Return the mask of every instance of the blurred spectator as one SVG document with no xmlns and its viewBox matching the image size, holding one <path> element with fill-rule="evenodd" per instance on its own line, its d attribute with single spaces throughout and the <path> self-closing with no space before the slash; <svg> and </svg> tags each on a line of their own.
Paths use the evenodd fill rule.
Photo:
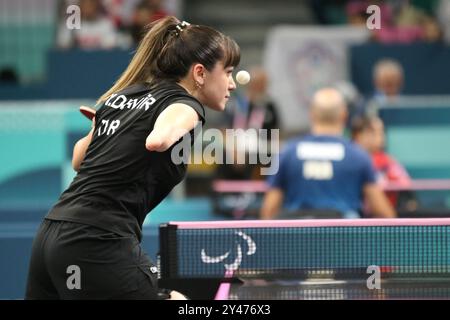
<svg viewBox="0 0 450 320">
<path fill-rule="evenodd" d="M 251 80 L 245 88 L 244 95 L 237 95 L 234 109 L 230 108 L 232 115 L 232 126 L 235 130 L 239 128 L 244 129 L 252 128 L 257 129 L 278 129 L 280 125 L 279 121 L 279 117 L 276 106 L 267 93 L 268 83 L 269 80 L 266 71 L 261 67 L 255 66 L 250 68 Z"/>
<path fill-rule="evenodd" d="M 271 139 L 271 129 L 279 129 L 280 126 L 278 113 L 275 105 L 268 95 L 267 90 L 269 78 L 266 72 L 261 66 L 254 66 L 249 69 L 251 76 L 251 80 L 245 88 L 244 94 L 236 94 L 235 97 L 234 109 L 233 107 L 226 110 L 230 123 L 227 127 L 231 127 L 234 129 L 254 129 L 258 130 L 262 129 L 266 130 L 267 135 L 258 135 L 262 132 L 255 134 L 256 140 L 248 140 L 249 148 L 248 152 L 252 152 L 252 148 L 256 149 L 257 143 L 269 143 Z M 250 164 L 231 164 L 227 165 L 220 165 L 218 168 L 218 176 L 224 179 L 262 179 L 259 175 L 260 170 L 258 165 Z M 227 152 L 236 154 L 246 152 L 242 150 L 227 150 Z M 247 138 L 253 137 L 248 135 Z"/>
<path fill-rule="evenodd" d="M 380 9 L 381 26 L 386 27 L 392 25 L 392 12 L 391 7 L 387 4 L 380 1 L 374 0 L 370 1 L 364 0 L 351 0 L 353 1 L 348 1 L 346 5 L 347 23 L 351 25 L 360 26 L 366 26 L 369 15 L 367 12 L 367 8 L 371 5 L 377 5 Z"/>
<path fill-rule="evenodd" d="M 443 31 L 441 27 L 436 19 L 431 17 L 427 17 L 424 21 L 422 25 L 424 36 L 424 41 L 429 42 L 438 42 L 443 41 Z"/>
<path fill-rule="evenodd" d="M 133 14 L 132 22 L 130 27 L 130 31 L 134 44 L 137 45 L 141 39 L 147 25 L 155 21 L 164 17 L 168 14 L 162 7 L 162 0 L 142 0 L 136 7 Z"/>
<path fill-rule="evenodd" d="M 136 7 L 141 0 L 102 0 L 103 5 L 107 11 L 108 15 L 113 22 L 116 28 L 123 29 L 131 25 L 134 12 Z"/>
<path fill-rule="evenodd" d="M 400 63 L 392 59 L 383 59 L 376 63 L 373 69 L 373 80 L 375 91 L 374 98 L 379 101 L 391 100 L 395 100 L 400 94 L 403 87 L 404 79 L 404 73 L 403 68 Z"/>
<path fill-rule="evenodd" d="M 351 218 L 362 216 L 363 200 L 367 202 L 374 217 L 394 217 L 395 213 L 386 197 L 375 181 L 375 173 L 369 156 L 364 150 L 343 137 L 347 113 L 344 99 L 337 89 L 326 88 L 318 91 L 314 96 L 311 105 L 311 135 L 289 142 L 280 156 L 279 165 L 279 171 L 268 179 L 269 190 L 266 194 L 261 212 L 261 218 L 267 219 L 276 217 L 283 203 L 286 211 L 317 210 L 336 210 L 342 213 L 344 217 Z"/>
<path fill-rule="evenodd" d="M 419 26 L 427 19 L 428 15 L 425 12 L 408 2 L 410 1 L 403 1 L 399 7 L 395 18 L 396 26 L 401 27 Z"/>
<path fill-rule="evenodd" d="M 381 30 L 377 34 L 377 39 L 381 42 L 389 43 L 387 42 L 406 43 L 419 40 L 423 40 L 426 38 L 425 31 L 423 26 L 426 21 L 431 19 L 421 10 L 412 5 L 408 2 L 402 1 L 398 7 L 395 18 L 395 27 L 390 29 Z"/>
<path fill-rule="evenodd" d="M 372 161 L 376 171 L 377 183 L 383 188 L 391 184 L 407 189 L 411 184 L 411 179 L 405 168 L 394 158 L 385 152 L 385 135 L 383 122 L 380 118 L 372 116 L 373 117 L 361 117 L 353 119 L 351 129 L 352 139 L 363 148 L 371 155 Z M 410 211 L 416 209 L 417 205 L 414 195 L 410 192 L 404 192 L 400 194 L 399 192 L 388 192 L 387 195 L 392 205 L 400 210 L 405 209 Z"/>
<path fill-rule="evenodd" d="M 420 41 L 435 42 L 441 40 L 441 32 L 439 24 L 434 17 L 429 15 L 424 11 L 408 1 L 400 0 L 402 1 L 392 1 L 392 9 L 394 13 L 393 18 L 393 24 L 375 31 L 375 39 L 380 42 L 387 43 L 409 43 L 415 41 Z"/>
<path fill-rule="evenodd" d="M 386 185 L 392 182 L 406 186 L 410 186 L 411 180 L 407 172 L 402 165 L 384 151 L 385 147 L 385 137 L 383 121 L 377 117 L 361 117 L 359 118 L 355 118 L 352 122 L 352 139 L 367 151 L 371 155 L 377 176 L 377 180 L 381 185 Z"/>
<path fill-rule="evenodd" d="M 367 13 L 367 8 L 371 5 L 377 5 L 380 9 L 380 17 L 381 29 L 377 29 L 373 30 L 373 39 L 382 43 L 410 43 L 416 41 L 436 42 L 441 40 L 442 34 L 440 27 L 436 19 L 431 15 L 434 5 L 427 4 L 423 2 L 417 1 L 397 0 L 384 1 L 376 0 L 351 0 L 346 5 L 347 22 L 351 25 L 365 26 L 369 17 Z"/>
<path fill-rule="evenodd" d="M 145 32 L 145 28 L 149 23 L 153 14 L 151 8 L 145 3 L 140 3 L 136 8 L 134 12 L 133 19 L 132 23 L 130 27 L 130 32 L 134 45 L 137 45 L 140 41 L 142 37 Z"/>
<path fill-rule="evenodd" d="M 163 7 L 163 0 L 145 0 L 142 2 L 146 2 L 148 6 L 152 11 L 151 22 L 158 20 L 168 15 L 168 14 Z"/>
<path fill-rule="evenodd" d="M 67 26 L 64 18 L 58 30 L 57 44 L 59 48 L 64 48 L 98 49 L 108 49 L 116 46 L 117 40 L 117 34 L 113 22 L 104 15 L 100 0 L 80 0 L 79 4 L 81 13 L 81 28 L 70 30 Z"/>
<path fill-rule="evenodd" d="M 375 64 L 372 74 L 373 78 L 374 92 L 372 96 L 368 98 L 366 103 L 354 116 L 376 115 L 379 107 L 386 103 L 396 101 L 400 95 L 403 87 L 404 79 L 404 73 L 403 68 L 400 63 L 392 59 L 382 59 Z"/>
</svg>

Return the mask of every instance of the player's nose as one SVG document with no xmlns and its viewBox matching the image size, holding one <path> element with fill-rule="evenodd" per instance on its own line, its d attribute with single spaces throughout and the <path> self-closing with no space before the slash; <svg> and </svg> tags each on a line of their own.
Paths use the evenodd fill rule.
<svg viewBox="0 0 450 320">
<path fill-rule="evenodd" d="M 233 78 L 234 77 L 230 77 L 230 79 L 228 89 L 231 91 L 236 89 L 236 84 Z"/>
</svg>

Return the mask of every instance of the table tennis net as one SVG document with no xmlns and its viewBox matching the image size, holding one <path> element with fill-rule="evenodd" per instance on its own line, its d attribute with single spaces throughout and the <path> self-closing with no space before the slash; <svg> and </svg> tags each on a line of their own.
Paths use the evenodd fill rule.
<svg viewBox="0 0 450 320">
<path fill-rule="evenodd" d="M 261 221 L 207 222 L 174 222 L 160 226 L 160 254 L 159 258 L 161 278 L 222 278 L 229 277 L 250 279 L 257 278 L 294 278 L 298 279 L 323 278 L 367 278 L 370 274 L 381 273 L 385 278 L 435 278 L 448 279 L 450 274 L 450 219 L 360 219 L 356 220 L 295 220 Z"/>
</svg>

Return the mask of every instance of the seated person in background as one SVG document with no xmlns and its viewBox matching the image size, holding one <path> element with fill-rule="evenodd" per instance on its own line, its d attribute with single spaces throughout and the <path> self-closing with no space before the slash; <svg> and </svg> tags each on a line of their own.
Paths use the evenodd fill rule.
<svg viewBox="0 0 450 320">
<path fill-rule="evenodd" d="M 411 179 L 404 167 L 391 156 L 384 151 L 385 145 L 385 140 L 384 125 L 381 119 L 375 116 L 367 116 L 353 119 L 351 126 L 351 133 L 353 141 L 357 143 L 371 155 L 373 165 L 376 171 L 376 180 L 382 188 L 392 183 L 394 183 L 399 186 L 403 186 L 408 187 L 411 183 Z M 397 206 L 398 198 L 398 192 L 388 192 L 389 199 L 394 206 Z"/>
<path fill-rule="evenodd" d="M 375 173 L 369 155 L 361 148 L 343 137 L 347 114 L 346 106 L 342 96 L 336 89 L 327 88 L 317 91 L 312 100 L 310 116 L 312 126 L 311 134 L 307 136 L 288 143 L 281 155 L 279 161 L 279 171 L 274 175 L 268 178 L 269 189 L 265 196 L 260 218 L 267 219 L 275 218 L 279 212 L 284 200 L 284 208 L 289 211 L 314 210 L 336 210 L 340 212 L 347 218 L 354 218 L 362 216 L 363 199 L 367 202 L 373 217 L 394 218 L 396 214 L 380 187 L 375 182 Z"/>
<path fill-rule="evenodd" d="M 145 28 L 148 24 L 160 19 L 168 15 L 166 11 L 162 7 L 162 0 L 141 0 L 137 5 L 134 11 L 132 18 L 132 22 L 130 28 L 130 32 L 134 45 L 137 45 L 142 38 L 145 33 L 146 29 Z"/>
<path fill-rule="evenodd" d="M 246 87 L 244 95 L 237 95 L 235 105 L 233 110 L 232 121 L 232 127 L 235 129 L 247 129 L 251 128 L 256 129 L 278 129 L 280 126 L 279 116 L 275 105 L 268 95 L 267 90 L 269 78 L 266 72 L 262 67 L 256 66 L 250 67 L 251 80 Z M 267 133 L 269 134 L 268 138 L 270 139 L 270 131 Z"/>
<path fill-rule="evenodd" d="M 118 35 L 113 22 L 102 11 L 102 5 L 100 0 L 80 0 L 79 4 L 81 15 L 81 29 L 69 29 L 66 24 L 66 20 L 63 19 L 58 31 L 57 40 L 57 47 L 65 49 L 71 48 L 90 49 L 111 49 L 117 45 L 117 37 Z"/>
<path fill-rule="evenodd" d="M 404 73 L 403 68 L 400 63 L 392 59 L 382 59 L 375 64 L 372 74 L 373 76 L 373 82 L 374 90 L 373 95 L 367 98 L 367 103 L 363 104 L 360 109 L 355 115 L 357 116 L 376 115 L 378 109 L 382 104 L 394 102 L 400 97 L 404 81 Z"/>
<path fill-rule="evenodd" d="M 376 171 L 377 181 L 384 185 L 393 182 L 404 185 L 409 185 L 411 180 L 407 172 L 401 164 L 396 161 L 393 157 L 388 155 L 384 150 L 385 146 L 385 142 L 384 125 L 382 120 L 375 116 L 369 116 L 365 117 L 358 117 L 353 120 L 351 129 L 352 139 L 370 154 Z"/>
<path fill-rule="evenodd" d="M 373 72 L 373 79 L 376 91 L 375 94 L 375 98 L 382 99 L 393 100 L 400 95 L 403 87 L 404 77 L 404 72 L 402 66 L 397 61 L 390 59 L 384 59 L 376 63 Z"/>
<path fill-rule="evenodd" d="M 257 148 L 258 144 L 266 144 L 270 143 L 272 136 L 271 129 L 279 129 L 280 125 L 279 116 L 275 105 L 268 95 L 267 88 L 269 79 L 265 70 L 259 66 L 254 66 L 250 68 L 251 80 L 245 87 L 245 92 L 242 94 L 234 94 L 231 108 L 225 110 L 226 115 L 225 124 L 223 130 L 225 133 L 225 128 L 241 129 L 245 131 L 255 132 L 255 135 L 250 134 L 245 137 L 244 133 L 241 139 L 246 139 L 248 146 L 247 150 L 229 149 L 224 149 L 224 153 L 229 154 L 234 154 L 234 160 L 239 156 L 248 158 L 252 152 L 257 152 Z M 258 164 L 251 164 L 247 160 L 245 164 L 234 163 L 219 165 L 217 168 L 217 178 L 228 180 L 263 180 L 260 171 L 261 166 Z M 264 133 L 261 129 L 266 130 Z M 270 148 L 270 144 L 266 147 Z"/>
<path fill-rule="evenodd" d="M 151 20 L 152 12 L 146 3 L 140 3 L 135 9 L 132 19 L 132 22 L 130 28 L 130 32 L 132 39 L 134 45 L 137 46 L 145 34 L 145 28 Z"/>
</svg>

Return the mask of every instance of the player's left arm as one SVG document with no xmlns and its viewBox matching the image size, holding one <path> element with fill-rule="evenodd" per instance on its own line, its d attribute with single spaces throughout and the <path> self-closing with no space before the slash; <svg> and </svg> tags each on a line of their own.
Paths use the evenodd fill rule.
<svg viewBox="0 0 450 320">
<path fill-rule="evenodd" d="M 72 165 L 73 169 L 78 172 L 82 161 L 83 161 L 90 143 L 91 143 L 93 134 L 95 127 L 95 118 L 94 116 L 92 123 L 92 127 L 88 135 L 79 140 L 75 145 L 73 150 Z"/>
<path fill-rule="evenodd" d="M 377 184 L 373 183 L 365 184 L 363 191 L 365 200 L 366 200 L 370 210 L 374 217 L 379 218 L 396 218 L 396 213 L 383 191 Z"/>
</svg>

